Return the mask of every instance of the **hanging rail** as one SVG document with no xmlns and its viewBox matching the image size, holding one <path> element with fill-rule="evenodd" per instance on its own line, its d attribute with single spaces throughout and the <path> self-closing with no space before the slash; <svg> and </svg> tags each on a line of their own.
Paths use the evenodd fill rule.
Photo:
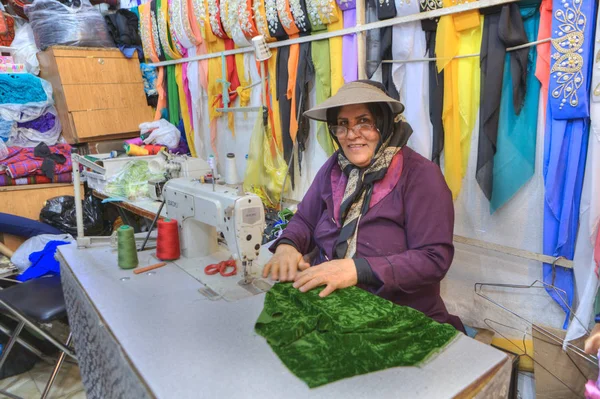
<svg viewBox="0 0 600 399">
<path fill-rule="evenodd" d="M 450 7 L 433 10 L 366 24 L 331 32 L 327 32 L 267 44 L 269 48 L 275 48 L 337 37 L 392 26 L 399 24 L 417 21 L 439 17 L 477 9 L 515 2 L 516 0 L 479 0 Z M 183 58 L 175 60 L 147 64 L 155 67 L 164 66 L 225 56 L 255 51 L 253 47 L 245 47 L 216 53 L 211 53 L 198 56 Z"/>
</svg>

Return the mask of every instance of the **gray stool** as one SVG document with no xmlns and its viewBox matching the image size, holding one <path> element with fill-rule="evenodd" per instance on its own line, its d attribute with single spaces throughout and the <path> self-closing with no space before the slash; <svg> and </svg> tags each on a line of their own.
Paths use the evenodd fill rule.
<svg viewBox="0 0 600 399">
<path fill-rule="evenodd" d="M 18 322 L 0 356 L 0 370 L 6 361 L 22 329 L 26 326 L 42 336 L 61 351 L 59 358 L 41 397 L 43 399 L 47 397 L 66 355 L 76 359 L 75 353 L 69 347 L 72 337 L 70 333 L 65 345 L 38 326 L 66 316 L 66 307 L 59 275 L 51 277 L 39 278 L 15 285 L 0 291 L 0 309 L 8 311 Z M 16 399 L 15 395 L 0 391 L 5 395 Z"/>
</svg>

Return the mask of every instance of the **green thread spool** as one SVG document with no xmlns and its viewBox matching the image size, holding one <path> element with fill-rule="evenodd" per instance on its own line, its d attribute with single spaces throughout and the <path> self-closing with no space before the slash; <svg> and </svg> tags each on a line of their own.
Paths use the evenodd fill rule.
<svg viewBox="0 0 600 399">
<path fill-rule="evenodd" d="M 139 261 L 138 260 L 136 244 L 134 234 L 134 230 L 131 226 L 123 225 L 117 230 L 118 246 L 118 264 L 121 269 L 132 269 L 138 266 Z"/>
</svg>

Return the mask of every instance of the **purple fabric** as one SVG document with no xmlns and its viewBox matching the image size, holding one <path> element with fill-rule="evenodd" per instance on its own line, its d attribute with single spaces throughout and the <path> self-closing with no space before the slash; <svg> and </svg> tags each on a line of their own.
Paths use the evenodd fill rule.
<svg viewBox="0 0 600 399">
<path fill-rule="evenodd" d="M 16 124 L 18 127 L 31 129 L 41 132 L 39 133 L 44 133 L 48 131 L 54 127 L 56 119 L 56 116 L 49 112 L 31 121 Z"/>
<path fill-rule="evenodd" d="M 356 34 L 351 34 L 347 35 L 344 35 L 342 45 L 344 62 L 343 63 L 343 75 L 345 83 L 354 81 L 358 79 L 358 66 L 357 43 Z M 354 27 L 356 24 L 356 9 L 353 8 L 343 11 L 344 28 Z"/>
<path fill-rule="evenodd" d="M 339 8 L 343 11 L 344 11 L 357 8 L 356 7 L 356 0 L 336 0 L 337 4 L 338 2 Z M 345 19 L 345 15 L 344 13 L 344 17 Z"/>
<path fill-rule="evenodd" d="M 134 145 L 138 145 L 139 146 L 144 145 L 144 143 L 140 137 L 136 137 L 131 139 L 125 140 L 125 143 Z"/>
<path fill-rule="evenodd" d="M 596 382 L 591 380 L 590 380 L 586 383 L 585 390 L 585 398 L 588 399 L 600 399 L 600 390 L 599 390 Z"/>
<path fill-rule="evenodd" d="M 438 322 L 451 324 L 459 330 L 465 332 L 459 318 L 449 314 L 440 295 L 440 283 L 451 265 L 454 253 L 453 239 L 454 213 L 452 198 L 439 167 L 407 147 L 403 147 L 402 174 L 392 189 L 378 200 L 362 218 L 359 223 L 356 258 L 364 258 L 382 284 L 376 287 L 358 285 L 362 288 L 400 305 L 409 306 L 424 313 Z M 317 247 L 320 253 L 312 263 L 317 264 L 324 262 L 326 258 L 333 259 L 335 244 L 341 229 L 340 216 L 336 217 L 332 179 L 339 189 L 340 179 L 335 183 L 335 176 L 341 174 L 336 158 L 337 152 L 323 165 L 299 206 L 297 212 L 271 250 L 283 239 L 291 240 L 302 254 L 309 254 Z M 386 187 L 395 180 L 391 177 L 389 181 L 383 180 L 381 189 L 388 191 Z"/>
</svg>

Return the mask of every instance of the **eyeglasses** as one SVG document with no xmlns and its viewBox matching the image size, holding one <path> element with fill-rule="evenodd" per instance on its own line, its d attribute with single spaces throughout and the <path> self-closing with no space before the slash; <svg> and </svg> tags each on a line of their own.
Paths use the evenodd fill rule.
<svg viewBox="0 0 600 399">
<path fill-rule="evenodd" d="M 347 136 L 349 130 L 352 130 L 355 134 L 363 136 L 367 136 L 375 132 L 378 132 L 378 129 L 372 124 L 358 124 L 350 128 L 343 126 L 334 125 L 329 127 L 332 134 L 339 138 L 343 138 Z"/>
</svg>

